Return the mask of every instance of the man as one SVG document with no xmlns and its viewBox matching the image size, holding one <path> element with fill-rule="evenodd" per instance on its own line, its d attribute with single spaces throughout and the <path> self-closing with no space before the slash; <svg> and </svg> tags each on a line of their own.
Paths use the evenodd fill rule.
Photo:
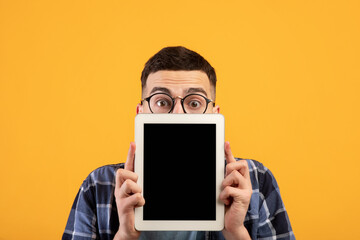
<svg viewBox="0 0 360 240">
<path fill-rule="evenodd" d="M 219 198 L 226 205 L 225 218 L 225 228 L 220 232 L 138 232 L 134 227 L 134 208 L 142 206 L 146 203 L 137 184 L 137 176 L 134 172 L 134 165 L 135 143 L 131 142 L 126 163 L 106 166 L 97 169 L 91 173 L 83 183 L 76 197 L 62 239 L 114 239 L 118 240 L 127 239 L 295 239 L 287 214 L 282 201 L 276 181 L 271 172 L 260 163 L 253 160 L 235 159 L 232 154 L 229 142 L 225 142 L 226 171 Z M 151 58 L 147 62 L 141 76 L 143 100 L 137 106 L 137 113 L 219 113 L 220 108 L 214 104 L 215 97 L 216 79 L 215 70 L 204 58 L 197 53 L 182 47 L 169 47 L 161 50 Z M 191 166 L 184 158 L 184 164 Z"/>
</svg>

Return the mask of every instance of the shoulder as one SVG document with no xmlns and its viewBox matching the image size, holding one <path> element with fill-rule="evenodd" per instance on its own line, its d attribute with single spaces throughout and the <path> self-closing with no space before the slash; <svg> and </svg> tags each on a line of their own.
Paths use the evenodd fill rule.
<svg viewBox="0 0 360 240">
<path fill-rule="evenodd" d="M 105 209 L 114 209 L 111 204 L 113 203 L 113 194 L 115 186 L 115 176 L 117 169 L 125 167 L 123 163 L 119 164 L 116 164 L 103 166 L 96 169 L 89 174 L 83 182 L 76 196 L 72 206 L 64 234 L 63 235 L 63 239 L 75 239 L 84 239 L 88 237 L 93 239 L 94 235 L 98 240 L 98 232 L 95 231 L 97 225 L 101 226 L 105 225 L 104 229 L 107 229 L 107 222 L 100 221 L 96 223 L 99 219 L 110 219 L 112 212 Z"/>
<path fill-rule="evenodd" d="M 278 185 L 276 180 L 274 176 L 270 170 L 260 162 L 256 160 L 252 159 L 235 158 L 237 159 L 235 160 L 243 160 L 247 161 L 249 169 L 251 180 L 252 185 L 254 190 L 261 192 L 263 195 L 267 195 L 273 191 L 278 189 Z"/>
<path fill-rule="evenodd" d="M 239 160 L 246 160 L 248 164 L 251 180 L 253 192 L 245 221 L 244 223 L 248 230 L 252 238 L 277 239 L 295 239 L 293 234 L 288 215 L 281 197 L 279 188 L 276 179 L 270 170 L 261 163 L 252 159 L 236 159 Z"/>
<path fill-rule="evenodd" d="M 121 168 L 124 168 L 124 163 L 118 163 L 120 164 L 115 164 L 107 165 L 100 167 L 92 171 L 83 182 L 81 189 L 85 192 L 94 187 L 97 188 L 97 187 L 106 186 L 115 186 L 115 181 L 116 171 Z"/>
</svg>

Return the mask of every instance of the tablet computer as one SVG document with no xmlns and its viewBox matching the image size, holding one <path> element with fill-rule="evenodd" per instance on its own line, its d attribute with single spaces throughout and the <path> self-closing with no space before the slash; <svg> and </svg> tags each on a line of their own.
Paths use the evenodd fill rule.
<svg viewBox="0 0 360 240">
<path fill-rule="evenodd" d="M 145 205 L 135 209 L 135 228 L 140 231 L 221 231 L 224 227 L 224 204 L 218 199 L 221 191 L 221 184 L 224 178 L 225 159 L 224 154 L 224 117 L 220 114 L 138 114 L 135 119 L 135 138 L 136 146 L 134 170 L 138 175 L 138 182 L 145 200 Z"/>
</svg>

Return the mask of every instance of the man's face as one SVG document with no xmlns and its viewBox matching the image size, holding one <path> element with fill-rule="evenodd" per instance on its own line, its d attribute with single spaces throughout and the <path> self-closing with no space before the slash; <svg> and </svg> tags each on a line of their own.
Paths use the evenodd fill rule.
<svg viewBox="0 0 360 240">
<path fill-rule="evenodd" d="M 183 98 L 187 95 L 193 93 L 200 94 L 210 99 L 215 99 L 214 90 L 210 83 L 209 79 L 205 73 L 201 71 L 179 71 L 161 70 L 163 71 L 158 71 L 149 75 L 146 84 L 145 88 L 143 90 L 142 97 L 145 98 L 155 93 L 166 93 L 175 98 L 176 98 L 174 107 L 172 113 L 184 113 L 179 97 Z M 139 104 L 137 106 L 137 113 L 151 113 L 147 101 L 143 101 L 143 105 Z M 219 113 L 219 106 L 214 107 L 212 103 L 209 103 L 207 108 L 206 113 Z"/>
</svg>

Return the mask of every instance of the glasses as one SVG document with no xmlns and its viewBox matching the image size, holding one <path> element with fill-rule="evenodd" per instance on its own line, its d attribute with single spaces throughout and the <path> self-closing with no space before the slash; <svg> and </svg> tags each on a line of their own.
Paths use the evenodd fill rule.
<svg viewBox="0 0 360 240">
<path fill-rule="evenodd" d="M 202 95 L 198 94 L 192 94 L 186 95 L 183 99 L 179 96 L 174 98 L 169 95 L 165 93 L 156 93 L 141 100 L 141 105 L 144 101 L 148 101 L 149 108 L 152 113 L 169 113 L 173 110 L 175 103 L 176 98 L 181 98 L 181 103 L 184 113 L 205 113 L 210 102 L 213 102 L 213 106 L 215 106 L 213 100 L 207 98 Z"/>
</svg>

